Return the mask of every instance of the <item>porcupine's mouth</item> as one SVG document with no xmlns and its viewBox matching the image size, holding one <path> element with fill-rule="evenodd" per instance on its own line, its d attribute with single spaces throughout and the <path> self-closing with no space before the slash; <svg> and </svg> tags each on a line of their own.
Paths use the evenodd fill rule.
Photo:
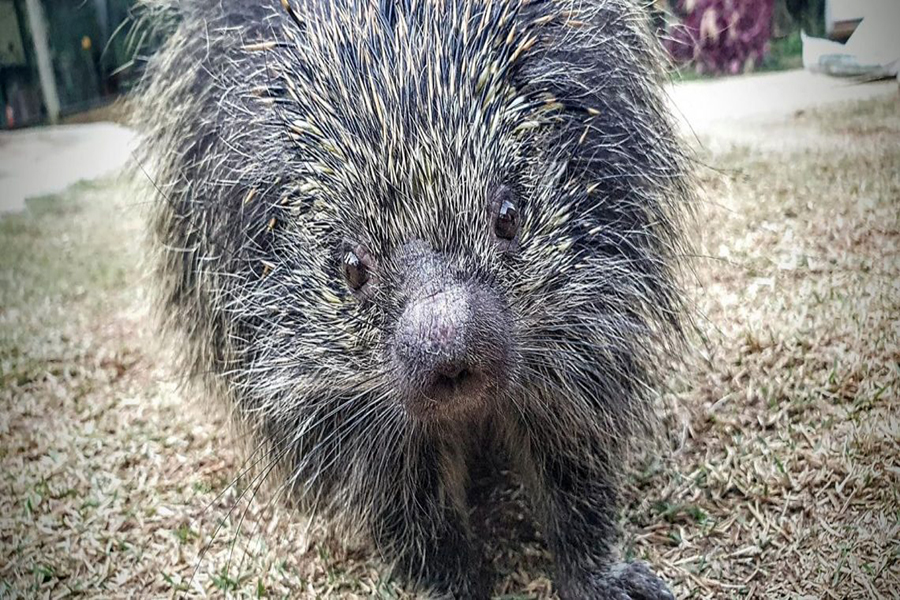
<svg viewBox="0 0 900 600">
<path fill-rule="evenodd" d="M 467 368 L 460 368 L 457 373 L 449 375 L 439 373 L 434 376 L 425 391 L 414 394 L 405 402 L 408 413 L 415 418 L 425 420 L 441 420 L 458 418 L 476 414 L 484 409 L 491 394 L 484 371 Z"/>
</svg>

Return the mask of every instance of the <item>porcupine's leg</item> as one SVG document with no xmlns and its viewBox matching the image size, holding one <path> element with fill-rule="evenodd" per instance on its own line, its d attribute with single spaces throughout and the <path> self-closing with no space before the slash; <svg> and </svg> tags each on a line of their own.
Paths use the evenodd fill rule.
<svg viewBox="0 0 900 600">
<path fill-rule="evenodd" d="M 613 545 L 618 537 L 615 524 L 616 494 L 614 479 L 607 471 L 614 466 L 602 451 L 577 455 L 545 451 L 552 446 L 543 441 L 533 441 L 530 445 L 535 452 L 532 456 L 532 481 L 539 510 L 545 520 L 546 535 L 557 564 L 556 589 L 563 600 L 607 599 L 614 600 L 675 600 L 664 583 L 641 562 L 623 563 L 615 561 Z"/>
<path fill-rule="evenodd" d="M 373 534 L 377 546 L 387 561 L 393 563 L 397 575 L 429 592 L 433 598 L 450 599 L 487 599 L 488 595 L 486 582 L 469 529 L 467 511 L 464 505 L 464 463 L 460 457 L 439 449 L 426 442 L 426 448 L 412 456 L 404 457 L 405 472 L 401 479 L 395 482 L 386 501 L 382 502 L 373 524 Z"/>
</svg>

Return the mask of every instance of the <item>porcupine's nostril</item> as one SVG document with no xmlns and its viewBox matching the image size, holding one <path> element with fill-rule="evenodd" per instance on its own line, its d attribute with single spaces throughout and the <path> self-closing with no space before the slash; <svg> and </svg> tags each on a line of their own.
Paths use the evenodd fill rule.
<svg viewBox="0 0 900 600">
<path fill-rule="evenodd" d="M 452 361 L 437 365 L 434 371 L 434 376 L 432 380 L 432 387 L 452 392 L 454 389 L 458 389 L 473 377 L 472 371 L 457 361 Z"/>
<path fill-rule="evenodd" d="M 451 383 L 455 380 L 464 378 L 468 373 L 468 369 L 463 364 L 458 361 L 450 361 L 436 365 L 435 371 L 439 377 Z"/>
</svg>

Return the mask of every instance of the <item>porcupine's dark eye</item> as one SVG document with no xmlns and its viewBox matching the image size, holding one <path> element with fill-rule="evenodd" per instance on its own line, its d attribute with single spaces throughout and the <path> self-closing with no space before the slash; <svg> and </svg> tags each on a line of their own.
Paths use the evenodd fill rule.
<svg viewBox="0 0 900 600">
<path fill-rule="evenodd" d="M 359 291 L 367 282 L 369 278 L 369 269 L 360 257 L 354 251 L 347 251 L 344 256 L 342 265 L 344 276 L 350 288 L 354 291 Z"/>
<path fill-rule="evenodd" d="M 503 249 L 509 249 L 513 247 L 519 231 L 521 217 L 516 204 L 515 194 L 508 186 L 502 185 L 494 192 L 491 204 L 493 215 L 494 234 Z"/>
<path fill-rule="evenodd" d="M 518 222 L 519 218 L 518 211 L 514 204 L 509 200 L 505 200 L 499 208 L 495 229 L 496 234 L 500 239 L 511 240 L 516 236 L 518 229 Z"/>
</svg>

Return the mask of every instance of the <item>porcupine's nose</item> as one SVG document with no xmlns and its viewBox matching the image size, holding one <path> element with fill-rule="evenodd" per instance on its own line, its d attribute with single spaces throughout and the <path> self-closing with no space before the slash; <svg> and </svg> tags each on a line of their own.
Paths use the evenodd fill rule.
<svg viewBox="0 0 900 600">
<path fill-rule="evenodd" d="M 404 247 L 395 258 L 405 302 L 391 340 L 393 362 L 398 390 L 409 413 L 424 419 L 443 418 L 467 412 L 485 404 L 503 388 L 507 379 L 509 320 L 498 295 L 489 287 L 469 277 L 462 278 L 448 263 L 447 257 L 434 251 L 423 242 L 412 242 Z"/>
<path fill-rule="evenodd" d="M 472 333 L 470 324 L 472 320 L 470 297 L 464 287 L 457 285 L 444 290 L 424 294 L 408 303 L 401 317 L 397 337 L 396 351 L 407 381 L 428 399 L 440 402 L 450 400 L 455 395 L 465 392 L 464 385 L 477 376 L 477 359 L 470 351 L 469 337 Z"/>
</svg>

